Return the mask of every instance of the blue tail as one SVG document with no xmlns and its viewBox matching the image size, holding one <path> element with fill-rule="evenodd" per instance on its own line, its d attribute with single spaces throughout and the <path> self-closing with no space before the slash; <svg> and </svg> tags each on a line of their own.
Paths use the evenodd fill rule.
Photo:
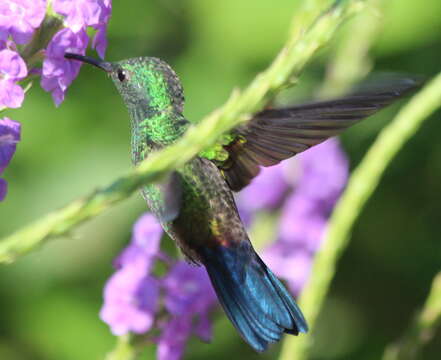
<svg viewBox="0 0 441 360">
<path fill-rule="evenodd" d="M 269 344 L 279 341 L 284 333 L 288 333 L 296 335 L 300 332 L 306 333 L 308 329 L 306 322 L 299 308 L 284 286 L 267 267 L 255 252 L 248 240 L 230 247 L 220 246 L 202 249 L 202 255 L 203 261 L 220 302 L 227 315 L 246 342 L 259 352 L 266 350 Z"/>
</svg>

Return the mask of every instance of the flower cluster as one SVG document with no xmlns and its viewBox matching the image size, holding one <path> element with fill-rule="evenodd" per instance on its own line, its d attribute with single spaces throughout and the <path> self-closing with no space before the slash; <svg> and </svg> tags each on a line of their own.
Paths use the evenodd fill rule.
<svg viewBox="0 0 441 360">
<path fill-rule="evenodd" d="M 16 149 L 16 144 L 20 139 L 20 124 L 7 118 L 2 118 L 4 119 L 0 119 L 0 176 L 6 167 L 9 163 Z M 4 200 L 7 190 L 7 184 L 4 179 L 0 178 L 0 201 Z"/>
<path fill-rule="evenodd" d="M 262 258 L 278 277 L 286 280 L 291 291 L 297 295 L 307 280 L 315 252 L 319 249 L 326 228 L 327 222 L 332 210 L 346 183 L 348 172 L 347 160 L 336 139 L 330 139 L 324 143 L 314 147 L 292 159 L 286 161 L 277 166 L 262 169 L 261 173 L 250 186 L 244 189 L 237 197 L 238 206 L 241 216 L 247 224 L 251 224 L 257 213 L 261 211 L 280 211 L 280 215 L 276 241 L 266 247 L 262 253 Z"/>
<path fill-rule="evenodd" d="M 163 360 L 180 359 L 182 355 L 189 337 L 193 333 L 199 337 L 202 341 L 210 341 L 212 333 L 211 328 L 211 323 L 208 316 L 213 307 L 216 303 L 216 297 L 206 272 L 202 267 L 194 267 L 182 261 L 178 261 L 173 266 L 165 277 L 163 283 L 165 293 L 164 304 L 166 309 L 171 316 L 169 320 L 159 325 L 162 330 L 161 336 L 158 340 L 158 359 Z"/>
<path fill-rule="evenodd" d="M 0 50 L 0 107 L 19 108 L 24 100 L 24 90 L 16 83 L 19 81 L 24 79 L 28 74 L 27 65 L 18 53 L 7 48 Z"/>
<path fill-rule="evenodd" d="M 64 16 L 64 24 L 66 27 L 57 32 L 49 43 L 47 47 L 43 64 L 41 85 L 46 91 L 51 92 L 57 106 L 64 100 L 64 95 L 67 88 L 70 84 L 78 75 L 82 63 L 69 61 L 64 59 L 64 53 L 69 52 L 84 55 L 89 42 L 89 38 L 86 31 L 89 26 L 97 30 L 92 45 L 103 59 L 107 43 L 105 35 L 111 11 L 111 0 L 53 0 L 53 10 L 57 13 Z"/>
<path fill-rule="evenodd" d="M 100 313 L 102 320 L 109 324 L 113 333 L 118 336 L 131 332 L 138 334 L 142 334 L 152 329 L 154 325 L 161 331 L 161 336 L 152 340 L 158 343 L 158 359 L 162 360 L 179 359 L 183 353 L 187 340 L 193 333 L 206 342 L 211 338 L 211 325 L 208 316 L 215 303 L 215 295 L 205 271 L 201 268 L 189 265 L 183 261 L 175 261 L 168 258 L 160 249 L 160 241 L 163 231 L 160 225 L 152 214 L 145 214 L 135 224 L 131 243 L 123 251 L 113 264 L 117 270 L 108 281 L 104 291 L 104 304 Z M 161 277 L 152 274 L 155 262 L 163 261 L 169 269 L 168 273 Z M 161 312 L 166 315 L 158 316 Z"/>
<path fill-rule="evenodd" d="M 105 288 L 101 318 L 110 325 L 113 333 L 119 335 L 129 332 L 140 334 L 147 332 L 155 327 L 161 331 L 159 336 L 153 340 L 158 344 L 158 359 L 163 360 L 180 359 L 190 334 L 195 334 L 205 341 L 211 338 L 211 327 L 208 315 L 217 302 L 205 269 L 192 266 L 180 261 L 171 261 L 160 249 L 161 227 L 152 215 L 143 215 L 135 225 L 132 242 L 115 261 L 117 271 L 110 279 Z M 247 225 L 252 226 L 258 212 L 265 211 L 280 211 L 278 226 L 277 239 L 263 251 L 263 259 L 278 276 L 286 280 L 293 293 L 297 294 L 307 280 L 313 257 L 320 245 L 330 213 L 345 185 L 348 171 L 347 162 L 337 140 L 330 140 L 298 156 L 279 165 L 263 169 L 259 176 L 237 196 L 238 207 L 242 218 Z M 169 272 L 161 278 L 152 276 L 154 261 L 163 260 L 169 265 Z M 161 308 L 168 314 L 158 316 Z"/>
<path fill-rule="evenodd" d="M 86 31 L 89 26 L 96 30 L 91 46 L 96 49 L 99 55 L 103 57 L 107 45 L 106 32 L 111 12 L 111 0 L 1 0 L 0 5 L 0 111 L 10 108 L 17 108 L 21 106 L 24 100 L 25 92 L 20 84 L 30 80 L 31 75 L 41 75 L 41 87 L 51 93 L 54 101 L 57 106 L 63 101 L 67 88 L 78 74 L 81 63 L 64 60 L 64 52 L 71 52 L 84 54 L 89 43 L 89 37 Z M 2 179 L 2 191 L 6 191 L 5 183 Z M 0 146 L 11 146 L 0 143 Z"/>
</svg>

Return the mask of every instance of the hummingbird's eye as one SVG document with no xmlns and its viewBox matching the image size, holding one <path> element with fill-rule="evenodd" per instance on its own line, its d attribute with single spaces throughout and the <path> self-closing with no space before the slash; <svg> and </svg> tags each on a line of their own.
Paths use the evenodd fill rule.
<svg viewBox="0 0 441 360">
<path fill-rule="evenodd" d="M 120 69 L 119 69 L 117 73 L 118 78 L 122 83 L 126 78 L 126 74 L 124 70 Z"/>
</svg>

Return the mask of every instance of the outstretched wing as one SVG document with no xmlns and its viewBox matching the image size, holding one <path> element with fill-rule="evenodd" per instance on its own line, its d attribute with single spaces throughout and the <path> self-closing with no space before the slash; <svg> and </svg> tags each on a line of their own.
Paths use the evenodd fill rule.
<svg viewBox="0 0 441 360">
<path fill-rule="evenodd" d="M 204 155 L 216 163 L 232 190 L 238 191 L 247 185 L 260 172 L 260 166 L 272 166 L 334 136 L 339 134 L 345 129 L 363 119 L 375 113 L 409 92 L 420 85 L 415 81 L 408 79 L 397 80 L 381 89 L 360 91 L 339 99 L 317 102 L 291 107 L 265 110 L 257 114 L 245 125 L 238 127 L 230 134 L 224 136 L 219 143 Z"/>
</svg>

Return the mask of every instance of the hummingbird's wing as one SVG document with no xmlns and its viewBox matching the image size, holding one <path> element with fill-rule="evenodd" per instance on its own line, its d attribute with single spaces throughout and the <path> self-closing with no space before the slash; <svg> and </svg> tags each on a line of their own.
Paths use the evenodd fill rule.
<svg viewBox="0 0 441 360">
<path fill-rule="evenodd" d="M 223 174 L 230 188 L 237 192 L 250 183 L 260 170 L 260 166 L 272 166 L 334 136 L 339 134 L 348 127 L 375 113 L 409 92 L 420 85 L 417 81 L 409 79 L 401 79 L 380 87 L 362 90 L 338 99 L 310 103 L 308 104 L 276 109 L 268 109 L 258 113 L 247 123 L 233 130 L 229 137 L 233 140 L 226 144 L 224 139 L 222 145 L 224 152 L 218 152 L 220 156 L 211 158 Z"/>
</svg>

